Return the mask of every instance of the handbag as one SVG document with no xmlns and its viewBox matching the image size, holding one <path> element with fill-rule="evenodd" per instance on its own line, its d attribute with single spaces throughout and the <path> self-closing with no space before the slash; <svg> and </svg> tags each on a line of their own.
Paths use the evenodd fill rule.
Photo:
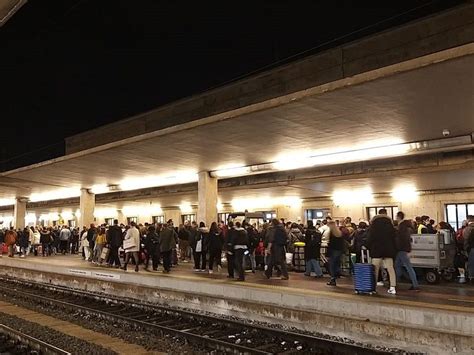
<svg viewBox="0 0 474 355">
<path fill-rule="evenodd" d="M 100 258 L 103 260 L 106 260 L 108 258 L 110 251 L 110 249 L 106 247 L 105 246 L 102 250 Z"/>
<path fill-rule="evenodd" d="M 202 240 L 199 240 L 198 242 L 197 240 L 196 247 L 195 251 L 198 252 L 202 252 Z"/>
<path fill-rule="evenodd" d="M 135 241 L 131 238 L 127 239 L 124 239 L 123 244 L 123 248 L 126 249 L 130 249 L 136 247 L 136 245 Z"/>
</svg>

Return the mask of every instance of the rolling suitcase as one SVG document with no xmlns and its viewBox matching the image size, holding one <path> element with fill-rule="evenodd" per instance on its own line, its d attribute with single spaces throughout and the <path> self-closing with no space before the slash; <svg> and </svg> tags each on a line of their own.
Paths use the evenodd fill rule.
<svg viewBox="0 0 474 355">
<path fill-rule="evenodd" d="M 362 293 L 365 294 L 372 294 L 376 293 L 376 283 L 375 278 L 374 267 L 369 261 L 369 252 L 370 251 L 366 250 L 366 256 L 363 249 L 361 255 L 361 263 L 354 263 L 354 285 L 355 293 L 358 294 Z"/>
</svg>

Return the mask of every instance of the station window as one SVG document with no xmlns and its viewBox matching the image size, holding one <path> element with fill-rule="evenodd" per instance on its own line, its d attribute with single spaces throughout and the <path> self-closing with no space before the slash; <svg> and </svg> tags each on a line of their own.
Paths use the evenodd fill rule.
<svg viewBox="0 0 474 355">
<path fill-rule="evenodd" d="M 138 221 L 138 217 L 127 217 L 127 224 L 130 225 L 131 223 L 132 222 L 137 223 Z"/>
<path fill-rule="evenodd" d="M 68 223 L 69 227 L 74 228 L 76 227 L 76 220 L 68 220 Z"/>
<path fill-rule="evenodd" d="M 309 209 L 305 210 L 305 220 L 307 221 L 312 220 L 315 225 L 316 221 L 321 220 L 328 216 L 329 216 L 329 209 Z"/>
<path fill-rule="evenodd" d="M 454 228 L 459 230 L 462 226 L 462 222 L 467 219 L 467 215 L 474 215 L 474 203 L 464 203 L 460 204 L 446 204 L 446 216 L 447 222 Z"/>
<path fill-rule="evenodd" d="M 219 222 L 223 221 L 225 225 L 226 224 L 227 226 L 228 220 L 230 213 L 218 213 L 218 222 Z"/>
<path fill-rule="evenodd" d="M 152 216 L 152 220 L 154 224 L 164 224 L 165 222 L 165 216 L 163 215 L 159 216 Z"/>
<path fill-rule="evenodd" d="M 181 215 L 181 220 L 183 224 L 187 221 L 192 222 L 196 221 L 196 214 L 183 214 L 185 215 Z"/>
<path fill-rule="evenodd" d="M 112 222 L 114 222 L 114 218 L 105 218 L 105 221 L 106 225 L 111 226 L 115 223 Z"/>
<path fill-rule="evenodd" d="M 394 219 L 399 210 L 398 206 L 374 206 L 370 207 L 367 207 L 367 216 L 369 221 L 375 216 L 377 215 L 379 210 L 382 209 L 386 209 L 387 213 L 390 218 Z"/>
<path fill-rule="evenodd" d="M 264 220 L 268 222 L 275 218 L 277 218 L 277 213 L 274 211 L 263 211 L 264 219 Z"/>
</svg>

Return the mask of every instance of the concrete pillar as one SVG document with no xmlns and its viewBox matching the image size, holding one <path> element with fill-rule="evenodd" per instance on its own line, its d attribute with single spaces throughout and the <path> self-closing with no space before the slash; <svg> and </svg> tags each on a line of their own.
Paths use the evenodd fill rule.
<svg viewBox="0 0 474 355">
<path fill-rule="evenodd" d="M 23 199 L 17 198 L 15 202 L 14 209 L 14 217 L 13 224 L 16 229 L 21 229 L 25 228 L 26 207 L 26 199 Z"/>
<path fill-rule="evenodd" d="M 82 187 L 80 198 L 80 210 L 79 227 L 82 228 L 82 226 L 88 226 L 92 223 L 94 223 L 95 196 L 95 195 L 91 193 L 86 189 Z"/>
<path fill-rule="evenodd" d="M 199 223 L 203 220 L 206 224 L 206 226 L 210 226 L 211 223 L 217 221 L 217 203 L 218 197 L 217 182 L 217 178 L 211 177 L 207 171 L 203 171 L 198 173 L 198 205 L 197 222 Z"/>
</svg>

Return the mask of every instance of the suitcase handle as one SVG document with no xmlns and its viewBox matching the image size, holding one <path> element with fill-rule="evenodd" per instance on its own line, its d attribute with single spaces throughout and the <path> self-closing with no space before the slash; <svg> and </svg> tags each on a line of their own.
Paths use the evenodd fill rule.
<svg viewBox="0 0 474 355">
<path fill-rule="evenodd" d="M 368 249 L 362 249 L 361 252 L 361 262 L 364 263 L 370 263 L 370 253 Z"/>
</svg>

